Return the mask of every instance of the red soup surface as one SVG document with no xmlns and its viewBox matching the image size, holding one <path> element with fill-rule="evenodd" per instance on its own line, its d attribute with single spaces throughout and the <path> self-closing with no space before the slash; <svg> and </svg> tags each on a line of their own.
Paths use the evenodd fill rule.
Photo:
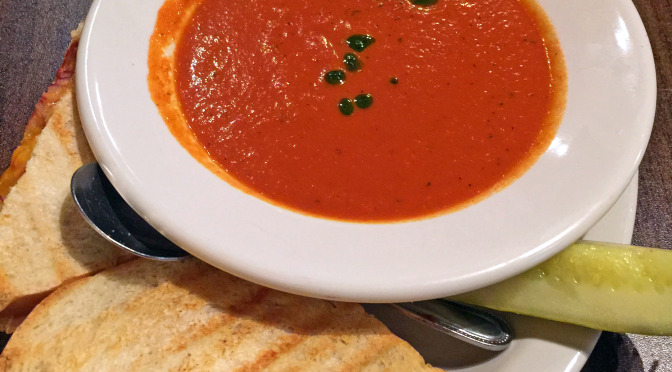
<svg viewBox="0 0 672 372">
<path fill-rule="evenodd" d="M 498 191 L 521 175 L 544 152 L 555 134 L 564 105 L 566 83 L 563 57 L 549 23 L 536 5 L 516 0 L 459 1 L 440 0 L 428 5 L 416 5 L 407 0 L 386 1 L 356 0 L 333 1 L 313 0 L 169 0 L 160 11 L 150 51 L 150 86 L 154 99 L 173 133 L 187 148 L 207 151 L 206 162 L 215 162 L 226 179 L 243 190 L 275 204 L 312 215 L 344 220 L 371 222 L 416 219 L 456 210 Z"/>
</svg>

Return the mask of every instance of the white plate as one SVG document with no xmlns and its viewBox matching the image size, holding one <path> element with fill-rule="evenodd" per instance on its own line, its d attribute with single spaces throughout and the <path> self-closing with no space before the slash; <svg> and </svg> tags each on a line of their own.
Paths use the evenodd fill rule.
<svg viewBox="0 0 672 372">
<path fill-rule="evenodd" d="M 565 53 L 569 76 L 568 102 L 564 119 L 551 146 L 525 175 L 501 192 L 473 206 L 451 214 L 418 222 L 394 224 L 355 224 L 312 218 L 267 204 L 228 185 L 193 159 L 169 133 L 147 91 L 148 41 L 162 0 L 97 0 L 86 21 L 77 62 L 78 101 L 86 135 L 106 174 L 125 199 L 151 224 L 194 255 L 233 274 L 273 288 L 316 297 L 367 302 L 394 302 L 442 297 L 488 285 L 518 273 L 547 258 L 583 235 L 614 203 L 635 172 L 649 138 L 655 106 L 655 73 L 649 41 L 634 7 L 628 0 L 540 0 L 554 25 Z"/>
<path fill-rule="evenodd" d="M 599 337 L 600 332 L 582 327 L 513 314 L 499 313 L 511 323 L 516 336 L 510 348 L 503 352 L 489 352 L 466 344 L 436 331 L 407 317 L 402 316 L 392 308 L 382 305 L 365 305 L 367 311 L 375 315 L 389 327 L 393 332 L 413 345 L 430 364 L 450 371 L 475 372 L 508 371 L 515 372 L 524 371 L 547 372 L 577 372 L 582 368 Z M 623 194 L 605 216 L 585 235 L 585 239 L 617 243 L 629 244 L 632 236 L 637 202 L 637 175 L 635 175 Z"/>
</svg>

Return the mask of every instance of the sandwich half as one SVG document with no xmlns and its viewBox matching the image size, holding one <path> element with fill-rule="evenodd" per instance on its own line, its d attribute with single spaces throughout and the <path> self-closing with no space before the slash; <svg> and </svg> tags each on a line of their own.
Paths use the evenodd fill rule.
<svg viewBox="0 0 672 372">
<path fill-rule="evenodd" d="M 77 110 L 74 87 L 74 71 L 79 31 L 73 32 L 73 40 L 54 82 L 38 103 L 28 124 L 21 144 L 14 152 L 11 165 L 0 178 L 0 331 L 11 332 L 37 303 L 54 289 L 67 282 L 128 260 L 130 256 L 98 236 L 79 214 L 70 195 L 70 179 L 75 170 L 83 164 L 95 161 L 84 135 Z"/>
<path fill-rule="evenodd" d="M 423 359 L 409 344 L 395 336 L 382 324 L 357 304 L 334 302 L 292 295 L 262 287 L 229 275 L 195 259 L 167 263 L 139 259 L 70 284 L 56 291 L 35 308 L 11 338 L 0 359 L 0 371 L 44 370 L 115 371 L 402 371 L 438 371 L 425 363 Z"/>
</svg>

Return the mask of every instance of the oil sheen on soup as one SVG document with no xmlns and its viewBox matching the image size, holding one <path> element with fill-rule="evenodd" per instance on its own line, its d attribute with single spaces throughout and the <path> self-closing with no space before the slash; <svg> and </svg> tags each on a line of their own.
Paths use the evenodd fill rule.
<svg viewBox="0 0 672 372">
<path fill-rule="evenodd" d="M 566 75 L 562 53 L 549 21 L 539 7 L 529 1 L 507 0 L 460 1 L 450 0 L 356 0 L 334 1 L 312 0 L 168 0 L 161 8 L 150 44 L 149 81 L 151 94 L 171 132 L 201 163 L 239 189 L 273 204 L 310 215 L 347 221 L 386 222 L 420 219 L 461 209 L 500 190 L 522 175 L 548 147 L 559 125 L 566 97 Z"/>
</svg>

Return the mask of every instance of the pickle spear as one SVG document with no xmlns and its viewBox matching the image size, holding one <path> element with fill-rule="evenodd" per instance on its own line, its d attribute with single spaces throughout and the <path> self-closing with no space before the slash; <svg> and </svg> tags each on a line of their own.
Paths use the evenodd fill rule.
<svg viewBox="0 0 672 372">
<path fill-rule="evenodd" d="M 450 299 L 494 309 L 575 324 L 596 329 L 622 333 L 633 333 L 651 335 L 672 335 L 672 251 L 667 250 L 597 242 L 581 241 L 572 245 L 552 258 L 517 276 L 484 288 L 456 296 Z"/>
</svg>

